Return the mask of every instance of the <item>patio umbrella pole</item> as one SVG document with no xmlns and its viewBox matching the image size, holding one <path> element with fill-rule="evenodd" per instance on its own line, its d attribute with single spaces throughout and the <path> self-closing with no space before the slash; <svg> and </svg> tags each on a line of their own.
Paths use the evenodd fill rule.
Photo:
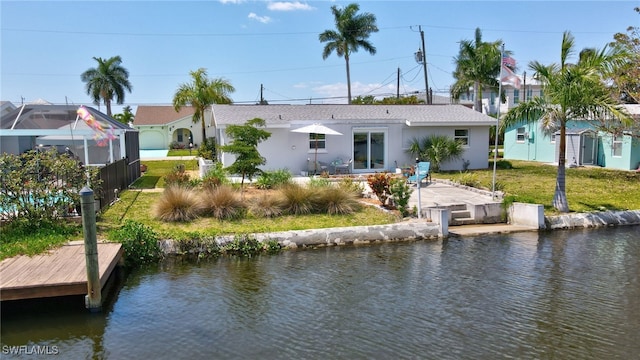
<svg viewBox="0 0 640 360">
<path fill-rule="evenodd" d="M 317 175 L 317 157 L 318 143 L 318 139 L 317 135 L 319 134 L 316 134 L 315 139 L 315 149 L 314 166 L 314 175 Z"/>
</svg>

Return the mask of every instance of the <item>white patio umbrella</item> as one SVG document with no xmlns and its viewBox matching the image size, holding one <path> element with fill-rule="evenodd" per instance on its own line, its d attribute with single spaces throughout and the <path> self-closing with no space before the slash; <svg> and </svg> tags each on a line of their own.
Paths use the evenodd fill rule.
<svg viewBox="0 0 640 360">
<path fill-rule="evenodd" d="M 318 123 L 313 124 L 309 125 L 296 129 L 290 131 L 292 132 L 312 134 L 337 135 L 343 135 L 343 134 L 323 125 Z M 318 143 L 318 139 L 316 136 L 315 141 L 315 149 L 314 168 L 314 172 L 317 173 L 317 161 Z"/>
</svg>

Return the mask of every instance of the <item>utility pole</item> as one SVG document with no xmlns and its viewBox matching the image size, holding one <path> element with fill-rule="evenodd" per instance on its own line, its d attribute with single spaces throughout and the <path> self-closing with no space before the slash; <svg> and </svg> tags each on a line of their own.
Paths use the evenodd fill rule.
<svg viewBox="0 0 640 360">
<path fill-rule="evenodd" d="M 428 77 L 427 69 L 426 54 L 425 42 L 424 37 L 424 33 L 421 28 L 421 25 L 419 25 L 419 30 L 421 37 L 422 47 L 415 55 L 417 63 L 422 63 L 423 67 L 425 83 L 425 95 L 427 104 L 430 105 L 432 104 L 432 100 L 429 92 Z"/>
<path fill-rule="evenodd" d="M 397 93 L 396 95 L 398 100 L 400 97 L 400 93 L 399 89 L 400 83 L 400 68 L 398 68 L 397 71 Z"/>
</svg>

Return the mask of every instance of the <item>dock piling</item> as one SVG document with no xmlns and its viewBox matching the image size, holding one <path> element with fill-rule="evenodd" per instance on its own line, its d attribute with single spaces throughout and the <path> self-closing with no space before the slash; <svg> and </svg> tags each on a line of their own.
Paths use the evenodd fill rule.
<svg viewBox="0 0 640 360">
<path fill-rule="evenodd" d="M 101 292 L 101 286 L 99 269 L 97 239 L 96 221 L 94 191 L 85 185 L 80 192 L 81 197 L 82 217 L 85 250 L 85 254 L 87 278 L 87 294 L 85 297 L 85 305 L 87 309 L 93 312 L 97 312 L 101 310 L 102 305 Z"/>
</svg>

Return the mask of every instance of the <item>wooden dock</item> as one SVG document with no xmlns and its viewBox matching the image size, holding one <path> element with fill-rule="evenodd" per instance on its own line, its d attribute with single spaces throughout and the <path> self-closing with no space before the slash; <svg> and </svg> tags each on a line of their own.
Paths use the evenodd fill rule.
<svg viewBox="0 0 640 360">
<path fill-rule="evenodd" d="M 87 275 L 85 262 L 84 241 L 76 241 L 44 254 L 31 257 L 25 256 L 19 256 L 3 260 L 0 264 L 0 301 L 87 294 Z M 100 284 L 102 289 L 112 272 L 122 257 L 123 251 L 121 244 L 117 243 L 98 243 L 98 249 Z"/>
</svg>

